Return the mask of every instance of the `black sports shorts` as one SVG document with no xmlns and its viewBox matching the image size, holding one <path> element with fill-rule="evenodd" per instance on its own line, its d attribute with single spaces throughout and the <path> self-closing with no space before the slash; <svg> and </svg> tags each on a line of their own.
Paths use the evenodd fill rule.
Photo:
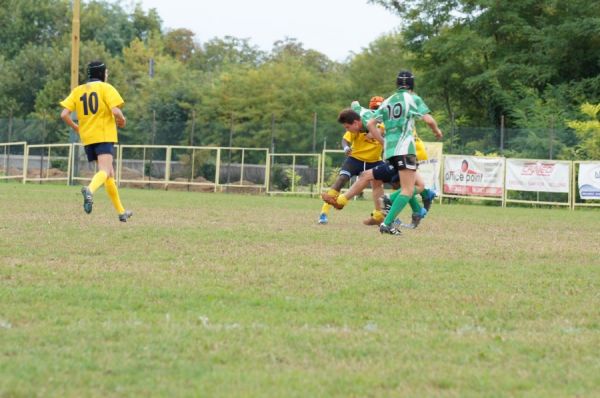
<svg viewBox="0 0 600 398">
<path fill-rule="evenodd" d="M 398 171 L 403 170 L 411 170 L 416 171 L 418 167 L 417 162 L 416 155 L 408 154 L 410 155 L 404 155 L 394 156 L 388 159 L 389 163 Z"/>
<path fill-rule="evenodd" d="M 396 183 L 399 179 L 398 173 L 395 169 L 390 163 L 386 161 L 383 164 L 379 165 L 372 169 L 373 176 L 377 180 L 379 180 L 385 183 L 392 183 L 390 184 Z"/>
<path fill-rule="evenodd" d="M 96 161 L 99 155 L 106 154 L 110 154 L 114 156 L 114 142 L 102 142 L 100 143 L 96 143 L 84 146 L 84 148 L 89 162 Z"/>
<path fill-rule="evenodd" d="M 350 156 L 348 156 L 343 164 L 339 174 L 348 176 L 350 178 L 358 175 L 362 172 L 373 168 L 384 163 L 383 161 L 371 162 L 364 162 Z"/>
</svg>

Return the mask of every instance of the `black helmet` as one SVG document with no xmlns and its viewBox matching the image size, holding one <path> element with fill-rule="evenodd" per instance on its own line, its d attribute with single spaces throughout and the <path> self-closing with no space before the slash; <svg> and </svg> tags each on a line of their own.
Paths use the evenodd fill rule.
<svg viewBox="0 0 600 398">
<path fill-rule="evenodd" d="M 414 75 L 409 71 L 407 71 L 403 70 L 398 73 L 396 81 L 397 87 L 397 88 L 402 89 L 408 89 L 413 90 L 414 88 Z"/>
<path fill-rule="evenodd" d="M 103 81 L 105 81 L 105 77 L 106 65 L 101 61 L 93 61 L 89 63 L 87 67 L 87 71 L 88 79 L 95 79 Z"/>
</svg>

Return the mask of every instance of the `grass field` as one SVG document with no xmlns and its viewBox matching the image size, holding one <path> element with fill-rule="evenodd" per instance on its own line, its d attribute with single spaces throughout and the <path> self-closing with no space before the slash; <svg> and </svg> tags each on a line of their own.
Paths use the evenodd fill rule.
<svg viewBox="0 0 600 398">
<path fill-rule="evenodd" d="M 368 201 L 353 201 L 345 210 L 333 213 L 329 226 L 315 224 L 321 203 L 315 199 L 121 189 L 122 202 L 136 213 L 130 222 L 120 224 L 102 188 L 96 195 L 93 214 L 84 215 L 78 187 L 0 182 L 0 397 L 56 396 L 61 397 L 157 396 L 243 397 L 426 397 L 585 397 L 600 396 L 600 211 L 520 208 L 436 204 L 420 228 L 400 237 L 379 235 L 376 228 L 361 225 L 373 205 Z"/>
</svg>

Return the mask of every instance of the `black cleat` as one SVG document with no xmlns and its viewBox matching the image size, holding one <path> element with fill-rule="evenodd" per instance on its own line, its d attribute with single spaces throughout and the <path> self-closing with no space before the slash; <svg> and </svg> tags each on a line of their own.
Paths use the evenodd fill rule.
<svg viewBox="0 0 600 398">
<path fill-rule="evenodd" d="M 126 211 L 118 216 L 120 222 L 127 222 L 127 221 L 133 214 L 133 212 L 128 210 L 126 210 Z"/>
<path fill-rule="evenodd" d="M 81 192 L 83 196 L 84 201 L 83 204 L 84 211 L 88 214 L 92 213 L 93 205 L 93 195 L 89 189 L 89 188 L 85 186 L 81 188 Z"/>
<path fill-rule="evenodd" d="M 393 227 L 388 226 L 383 223 L 381 223 L 379 229 L 380 233 L 382 234 L 401 235 L 401 231 Z"/>
<path fill-rule="evenodd" d="M 385 215 L 387 215 L 392 206 L 392 202 L 393 203 L 387 195 L 383 195 L 383 196 L 379 198 L 379 199 L 381 206 L 381 212 Z"/>
</svg>

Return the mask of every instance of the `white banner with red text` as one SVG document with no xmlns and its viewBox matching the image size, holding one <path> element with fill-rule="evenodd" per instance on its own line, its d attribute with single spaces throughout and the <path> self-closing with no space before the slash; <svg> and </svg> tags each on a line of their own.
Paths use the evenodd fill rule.
<svg viewBox="0 0 600 398">
<path fill-rule="evenodd" d="M 504 166 L 504 158 L 479 157 L 471 156 L 455 156 L 447 155 L 444 159 L 444 194 L 473 196 L 496 197 L 503 197 Z"/>
<path fill-rule="evenodd" d="M 570 186 L 570 168 L 571 162 L 561 161 L 542 160 L 506 159 L 506 190 L 543 192 L 568 193 Z"/>
</svg>

